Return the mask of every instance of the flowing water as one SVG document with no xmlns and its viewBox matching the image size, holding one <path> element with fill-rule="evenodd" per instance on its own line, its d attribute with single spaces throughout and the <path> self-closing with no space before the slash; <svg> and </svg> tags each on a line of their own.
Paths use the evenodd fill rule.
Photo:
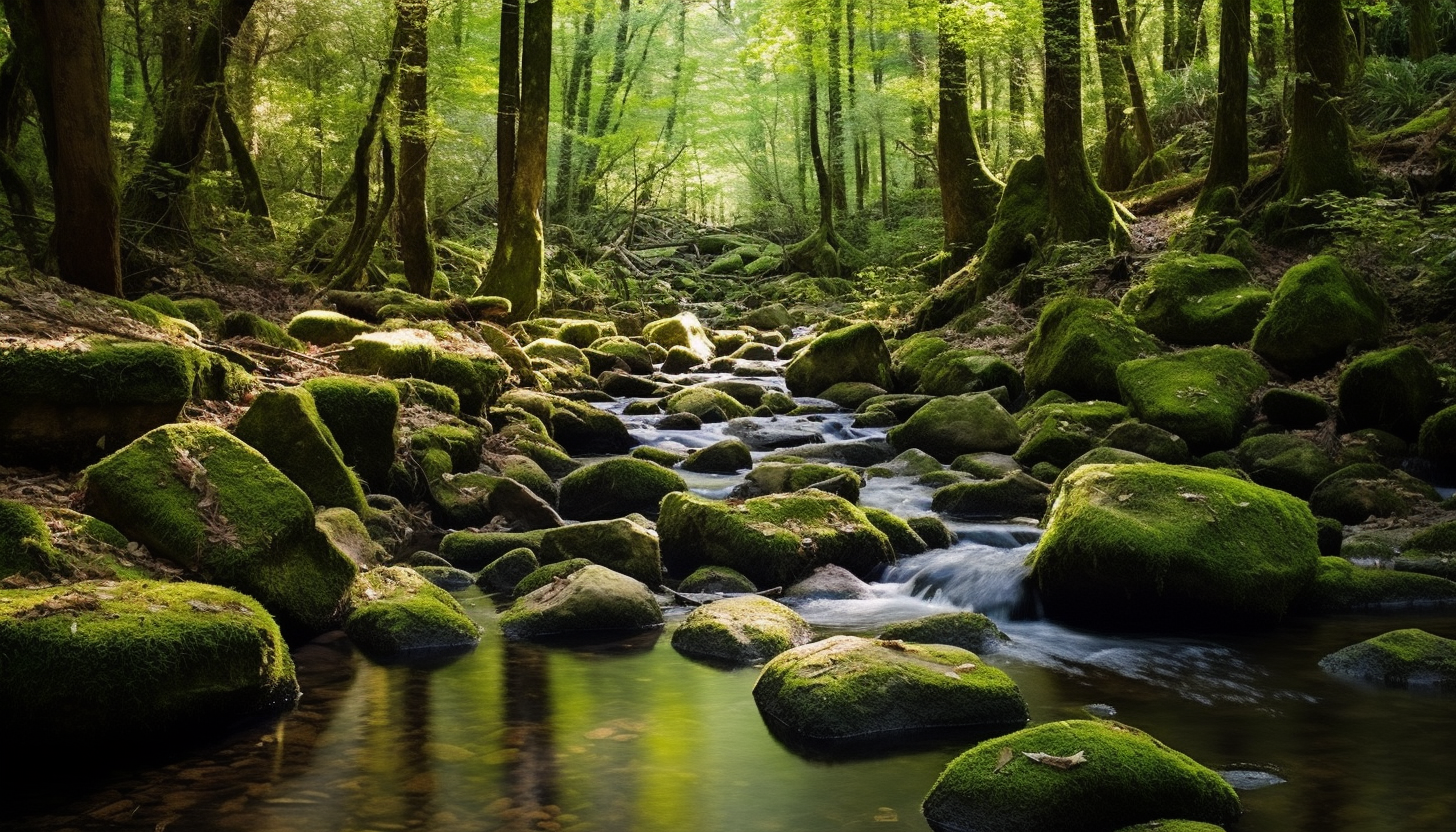
<svg viewBox="0 0 1456 832">
<path fill-rule="evenodd" d="M 304 698 L 298 710 L 173 757 L 109 767 L 78 749 L 75 770 L 52 767 L 15 780 L 0 807 L 0 828 L 8 830 L 247 830 L 261 832 L 368 830 L 597 830 L 601 832 L 810 832 L 863 829 L 927 829 L 918 805 L 946 764 L 972 740 L 948 737 L 836 756 L 793 751 L 769 734 L 750 697 L 757 668 L 727 670 L 685 659 L 668 642 L 684 611 L 671 612 L 666 630 L 595 646 L 508 644 L 498 635 L 496 602 L 473 588 L 456 595 L 485 632 L 477 650 L 428 664 L 382 666 L 356 654 L 340 634 L 327 635 L 295 651 Z M 1449 763 L 1456 727 L 1456 696 L 1350 684 L 1321 673 L 1316 662 L 1335 648 L 1409 625 L 1456 638 L 1456 614 L 1446 612 L 1295 620 L 1269 632 L 1157 637 L 1085 632 L 1029 617 L 1021 594 L 1022 562 L 1040 534 L 1033 525 L 953 523 L 957 545 L 903 560 L 880 576 L 873 600 L 810 603 L 799 609 L 821 632 L 875 634 L 887 623 L 948 610 L 977 610 L 996 618 L 1013 642 L 983 659 L 1012 675 L 1029 702 L 1033 722 L 1114 715 L 1220 771 L 1241 790 L 1245 811 L 1238 832 L 1370 832 L 1456 829 L 1456 790 Z M 861 501 L 909 516 L 928 512 L 931 491 L 900 477 L 870 480 Z M 649 419 L 628 418 L 639 441 L 670 447 L 700 447 L 722 437 L 723 425 L 692 433 L 657 432 Z M 786 427 L 814 425 L 830 442 L 879 437 L 883 431 L 857 431 L 843 415 L 781 420 Z M 742 476 L 687 475 L 695 492 L 726 496 Z"/>
</svg>

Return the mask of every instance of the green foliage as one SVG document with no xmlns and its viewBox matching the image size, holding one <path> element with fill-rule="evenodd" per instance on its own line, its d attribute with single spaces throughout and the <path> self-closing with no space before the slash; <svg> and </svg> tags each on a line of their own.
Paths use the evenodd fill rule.
<svg viewBox="0 0 1456 832">
<path fill-rule="evenodd" d="M 1418 64 L 1405 59 L 1377 56 L 1367 59 L 1358 86 L 1348 102 L 1348 114 L 1353 121 L 1372 132 L 1378 132 L 1403 124 L 1419 115 L 1434 104 L 1456 84 L 1456 55 L 1438 54 Z"/>
</svg>

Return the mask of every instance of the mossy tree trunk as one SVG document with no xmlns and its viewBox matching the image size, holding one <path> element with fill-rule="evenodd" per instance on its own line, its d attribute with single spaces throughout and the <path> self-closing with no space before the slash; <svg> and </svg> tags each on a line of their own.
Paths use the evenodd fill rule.
<svg viewBox="0 0 1456 832">
<path fill-rule="evenodd" d="M 1176 0 L 1162 0 L 1163 14 L 1162 18 L 1161 65 L 1163 71 L 1168 72 L 1175 68 L 1177 39 L 1177 11 Z"/>
<path fill-rule="evenodd" d="M 1026 97 L 1026 62 L 1024 45 L 1016 42 L 1008 51 L 1008 111 L 1009 115 L 1008 136 L 1008 155 L 1015 158 L 1021 148 L 1021 137 L 1025 127 Z"/>
<path fill-rule="evenodd" d="M 120 215 L 110 131 L 109 67 L 106 57 L 102 0 L 72 0 L 66 3 L 43 0 L 4 0 L 13 39 L 25 49 L 29 84 L 40 117 L 56 210 L 53 240 L 61 242 L 56 247 L 59 276 L 65 281 L 103 293 L 120 296 L 122 292 L 120 257 Z"/>
<path fill-rule="evenodd" d="M 912 147 L 915 151 L 912 170 L 912 187 L 919 190 L 932 186 L 932 171 L 925 161 L 930 154 L 931 111 L 918 103 L 911 104 L 910 121 Z M 925 33 L 917 27 L 912 27 L 908 34 L 908 52 L 912 73 L 919 83 L 926 81 L 928 76 L 928 52 Z"/>
<path fill-rule="evenodd" d="M 840 276 L 841 265 L 835 245 L 838 239 L 834 226 L 833 188 L 821 148 L 818 124 L 818 75 L 814 63 L 814 26 L 810 22 L 803 33 L 803 42 L 807 75 L 807 142 L 818 192 L 819 221 L 815 231 L 804 240 L 787 248 L 785 252 L 786 258 L 795 269 L 825 276 Z"/>
<path fill-rule="evenodd" d="M 1296 74 L 1290 120 L 1290 135 L 1283 181 L 1283 195 L 1292 200 L 1308 198 L 1327 191 L 1353 196 L 1363 192 L 1364 186 L 1350 147 L 1349 127 L 1340 103 L 1351 83 L 1350 27 L 1341 0 L 1293 0 L 1293 48 Z"/>
<path fill-rule="evenodd" d="M 533 314 L 539 303 L 539 293 L 545 274 L 544 239 L 539 207 L 545 190 L 549 138 L 551 69 L 552 0 L 531 0 L 525 8 L 520 46 L 519 120 L 514 138 L 514 169 L 510 175 L 511 189 L 501 202 L 496 248 L 481 287 L 480 293 L 505 297 L 512 302 L 511 320 L 521 320 Z"/>
<path fill-rule="evenodd" d="M 1253 49 L 1254 62 L 1258 77 L 1258 81 L 1261 88 L 1273 78 L 1278 69 L 1278 37 L 1274 14 L 1261 11 L 1257 16 L 1256 38 Z"/>
<path fill-rule="evenodd" d="M 405 278 L 412 292 L 426 297 L 430 297 L 436 266 L 434 245 L 430 234 L 426 196 L 430 141 L 428 105 L 428 34 L 429 0 L 397 0 L 398 24 L 402 31 L 402 47 L 399 86 L 399 169 L 398 193 L 399 245 Z"/>
<path fill-rule="evenodd" d="M 847 211 L 847 202 L 844 148 L 843 101 L 841 78 L 843 71 L 841 44 L 844 21 L 844 9 L 843 0 L 828 0 L 828 18 L 826 27 L 827 77 L 827 95 L 826 124 L 828 135 L 828 169 L 834 206 L 841 213 Z"/>
<path fill-rule="evenodd" d="M 631 0 L 620 0 L 618 24 L 616 31 L 613 58 L 596 112 L 591 122 L 587 140 L 583 147 L 581 172 L 577 186 L 576 207 L 583 212 L 590 208 L 596 197 L 598 170 L 600 155 L 600 140 L 606 136 L 611 122 L 611 114 L 619 91 L 625 77 L 631 30 L 632 7 Z"/>
<path fill-rule="evenodd" d="M 985 167 L 968 112 L 966 56 L 963 46 L 955 39 L 953 21 L 947 20 L 954 7 L 950 0 L 941 0 L 938 36 L 940 73 L 938 94 L 939 124 L 937 135 L 937 163 L 944 223 L 945 249 L 949 256 L 941 266 L 946 275 L 964 266 L 984 243 L 995 214 L 1003 187 Z"/>
<path fill-rule="evenodd" d="M 561 133 L 553 211 L 564 216 L 570 215 L 574 208 L 575 184 L 575 156 L 578 130 L 584 130 L 591 96 L 591 64 L 595 54 L 595 29 L 596 1 L 592 0 L 578 28 L 572 52 L 572 58 L 563 92 L 562 121 L 564 128 Z"/>
<path fill-rule="evenodd" d="M 1101 83 L 1106 134 L 1102 148 L 1097 182 L 1103 189 L 1115 191 L 1127 188 L 1141 160 L 1146 157 L 1132 127 L 1133 117 L 1129 80 L 1122 55 L 1127 51 L 1122 35 L 1116 0 L 1092 0 L 1091 5 L 1099 75 Z"/>
<path fill-rule="evenodd" d="M 1200 212 L 1209 210 L 1222 201 L 1214 199 L 1214 194 L 1221 188 L 1241 189 L 1248 179 L 1248 134 L 1247 127 L 1250 0 L 1221 0 L 1218 82 L 1218 99 L 1209 167 L 1201 193 L 1198 208 Z"/>
<path fill-rule="evenodd" d="M 1045 48 L 1043 109 L 1045 152 L 1050 220 L 1048 239 L 1060 241 L 1108 240 L 1119 246 L 1126 243 L 1127 234 L 1112 202 L 1094 181 L 1084 152 L 1081 97 L 1080 0 L 1042 0 Z"/>
<path fill-rule="evenodd" d="M 49 245 L 47 235 L 36 212 L 34 194 L 29 182 L 16 166 L 12 157 L 19 137 L 19 130 L 23 120 L 21 100 L 28 92 L 21 78 L 20 51 L 16 50 L 11 52 L 0 66 L 0 187 L 4 190 L 11 213 L 12 222 L 28 262 L 34 268 L 45 269 Z"/>
<path fill-rule="evenodd" d="M 244 210 L 256 223 L 259 229 L 270 239 L 275 236 L 267 200 L 258 171 L 229 103 L 227 92 L 223 90 L 218 95 L 215 102 L 217 124 L 224 140 L 242 193 Z"/>
<path fill-rule="evenodd" d="M 1431 0 L 1408 0 L 1407 4 L 1409 37 L 1409 55 L 1411 60 L 1417 62 L 1424 61 L 1438 52 L 1438 43 Z"/>
<path fill-rule="evenodd" d="M 1184 69 L 1191 64 L 1198 49 L 1201 19 L 1203 8 L 1203 0 L 1178 0 L 1177 5 L 1178 15 L 1172 69 Z"/>
</svg>

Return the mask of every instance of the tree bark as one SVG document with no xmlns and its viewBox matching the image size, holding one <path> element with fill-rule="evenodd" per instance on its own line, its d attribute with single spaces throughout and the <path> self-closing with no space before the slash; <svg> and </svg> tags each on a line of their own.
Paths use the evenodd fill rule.
<svg viewBox="0 0 1456 832">
<path fill-rule="evenodd" d="M 596 2 L 592 0 L 578 30 L 563 96 L 562 119 L 563 129 L 561 135 L 553 210 L 569 216 L 574 207 L 573 199 L 576 189 L 574 159 L 576 145 L 578 113 L 589 108 L 591 89 L 590 83 L 591 65 L 595 52 L 594 41 Z"/>
<path fill-rule="evenodd" d="M 521 31 L 520 0 L 503 0 L 500 26 L 498 112 L 496 126 L 497 152 L 498 217 L 504 213 L 509 202 L 517 166 L 515 157 L 521 88 L 521 66 L 520 47 Z"/>
<path fill-rule="evenodd" d="M 914 150 L 912 187 L 916 189 L 929 188 L 932 183 L 932 172 L 924 160 L 930 156 L 931 111 L 918 103 L 912 103 L 910 113 L 912 140 Z M 928 60 L 925 34 L 917 26 L 908 32 L 908 48 L 912 74 L 923 83 L 928 77 Z"/>
<path fill-rule="evenodd" d="M 984 243 L 995 214 L 1001 193 L 1001 185 L 984 166 L 976 136 L 969 118 L 967 87 L 966 53 L 953 35 L 948 17 L 952 12 L 951 0 L 941 0 L 938 36 L 940 73 L 938 98 L 939 124 L 937 135 L 937 165 L 944 222 L 945 249 L 950 256 L 944 264 L 946 273 L 954 272 L 966 263 Z"/>
<path fill-rule="evenodd" d="M 1409 53 L 1411 61 L 1422 62 L 1438 52 L 1438 44 L 1431 0 L 1408 0 L 1409 32 Z"/>
<path fill-rule="evenodd" d="M 428 173 L 430 138 L 428 103 L 428 34 L 429 0 L 397 0 L 398 24 L 402 31 L 402 49 L 399 85 L 399 177 L 398 185 L 399 243 L 405 278 L 412 292 L 426 297 L 430 296 L 436 268 L 435 252 L 429 225 L 426 190 Z"/>
<path fill-rule="evenodd" d="M 834 209 L 832 185 L 820 142 L 818 123 L 818 80 L 813 58 L 814 32 L 810 22 L 803 33 L 807 78 L 807 137 L 818 193 L 819 220 L 817 228 L 808 238 L 786 249 L 785 256 L 794 268 L 814 274 L 839 277 L 841 266 L 835 246 L 837 235 L 834 228 Z"/>
<path fill-rule="evenodd" d="M 1349 23 L 1340 0 L 1293 0 L 1293 45 L 1296 74 L 1290 120 L 1290 135 L 1283 182 L 1285 196 L 1293 200 L 1305 199 L 1329 190 L 1353 197 L 1363 192 L 1364 186 L 1350 149 L 1349 127 L 1340 102 L 1350 86 Z"/>
<path fill-rule="evenodd" d="M 1278 53 L 1276 29 L 1274 15 L 1268 12 L 1260 12 L 1257 17 L 1257 38 L 1254 45 L 1254 61 L 1258 77 L 1258 82 L 1261 88 L 1273 78 L 1277 71 L 1277 57 Z"/>
<path fill-rule="evenodd" d="M 620 0 L 619 17 L 614 46 L 613 59 L 596 113 L 591 124 L 587 142 L 583 149 L 583 162 L 577 197 L 577 205 L 580 210 L 587 211 L 595 200 L 597 188 L 598 165 L 600 158 L 599 140 L 606 136 L 617 94 L 626 75 L 631 18 L 632 14 L 631 0 Z"/>
<path fill-rule="evenodd" d="M 512 177 L 514 183 L 508 199 L 501 206 L 496 248 L 481 288 L 481 293 L 505 297 L 512 302 L 511 321 L 530 317 L 538 307 L 540 289 L 545 273 L 544 238 L 539 208 L 545 189 L 550 111 L 552 15 L 552 0 L 532 0 L 526 4 L 521 45 L 519 126 L 515 140 L 515 168 Z"/>
<path fill-rule="evenodd" d="M 258 226 L 271 240 L 274 236 L 269 207 L 259 174 L 238 124 L 232 113 L 225 89 L 217 96 L 215 105 L 218 127 L 224 140 L 242 192 L 244 210 L 256 221 Z"/>
<path fill-rule="evenodd" d="M 1199 202 L 1199 209 L 1215 206 L 1213 194 L 1221 188 L 1242 188 L 1248 179 L 1248 136 L 1247 127 L 1250 0 L 1222 0 L 1220 24 L 1218 98 L 1210 163 Z"/>
<path fill-rule="evenodd" d="M 1203 0 L 1178 0 L 1178 16 L 1174 52 L 1173 69 L 1183 69 L 1191 64 L 1198 47 Z"/>
<path fill-rule="evenodd" d="M 11 156 L 16 145 L 21 124 L 21 100 L 26 94 L 26 88 L 21 79 L 19 51 L 12 51 L 0 66 L 0 188 L 4 189 L 11 214 L 12 222 L 28 262 L 35 269 L 45 269 L 48 251 L 47 236 L 36 213 L 34 195 L 29 183 L 16 166 Z"/>
<path fill-rule="evenodd" d="M 1008 111 L 1009 115 L 1008 134 L 1008 154 L 1014 159 L 1020 150 L 1021 135 L 1025 128 L 1026 94 L 1025 57 L 1023 45 L 1017 43 L 1008 50 Z"/>
<path fill-rule="evenodd" d="M 1162 36 L 1161 65 L 1164 72 L 1173 70 L 1176 64 L 1177 36 L 1177 7 L 1176 0 L 1162 0 L 1163 11 L 1162 22 Z"/>
<path fill-rule="evenodd" d="M 1097 183 L 1103 190 L 1118 191 L 1127 188 L 1143 156 L 1130 127 L 1130 98 L 1128 78 L 1122 56 L 1126 50 L 1117 25 L 1119 17 L 1116 0 L 1091 0 L 1097 60 L 1103 100 L 1105 136 L 1101 152 Z"/>
<path fill-rule="evenodd" d="M 828 169 L 835 209 L 844 212 L 847 208 L 847 201 L 844 150 L 843 107 L 841 81 L 842 70 L 841 35 L 844 19 L 843 0 L 828 0 L 829 18 L 826 26 L 827 56 L 827 93 L 828 103 L 826 115 L 828 138 Z"/>
</svg>

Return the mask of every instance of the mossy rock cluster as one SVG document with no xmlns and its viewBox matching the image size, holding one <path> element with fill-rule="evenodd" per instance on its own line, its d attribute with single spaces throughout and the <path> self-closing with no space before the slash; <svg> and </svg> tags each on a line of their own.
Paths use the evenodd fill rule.
<svg viewBox="0 0 1456 832">
<path fill-rule="evenodd" d="M 1122 363 L 1156 354 L 1160 351 L 1154 339 L 1136 327 L 1134 321 L 1106 300 L 1067 296 L 1053 301 L 1043 310 L 1027 350 L 1024 371 L 1026 386 L 1036 392 L 1058 390 L 1080 399 L 1116 400 L 1120 394 L 1117 370 Z"/>
<path fill-rule="evenodd" d="M 1235 258 L 1213 254 L 1196 255 L 1176 255 L 1160 259 L 1148 269 L 1143 280 L 1124 295 L 1119 307 L 1143 330 L 1173 344 L 1200 345 L 1241 343 L 1249 340 L 1271 300 L 1271 293 L 1253 284 L 1248 270 Z"/>
<path fill-rule="evenodd" d="M 987 665 L 974 653 L 957 647 L 876 640 L 844 635 L 835 636 L 781 653 L 765 666 L 752 692 L 763 718 L 797 736 L 813 740 L 846 740 L 919 731 L 1020 726 L 1028 719 L 1027 705 L 1015 683 L 1003 672 Z"/>
<path fill-rule="evenodd" d="M 1268 374 L 1252 355 L 1242 350 L 1216 346 L 1195 349 L 1177 354 L 1125 362 L 1117 368 L 1116 377 L 1129 410 L 1142 421 L 1170 431 L 1185 440 L 1192 449 L 1204 451 L 1231 447 L 1252 413 L 1251 396 L 1268 381 Z"/>
<path fill-rule="evenodd" d="M 84 484 L 87 509 L 154 553 L 221 585 L 233 586 L 260 600 L 284 627 L 309 634 L 323 631 L 339 624 L 346 595 L 358 568 L 315 527 L 313 505 L 308 496 L 257 451 L 218 428 L 202 423 L 159 427 L 86 470 Z"/>
<path fill-rule="evenodd" d="M 1309 506 L 1317 516 L 1334 518 L 1347 526 L 1362 523 L 1370 518 L 1405 517 L 1437 499 L 1437 494 L 1431 486 L 1402 471 L 1395 471 L 1375 463 L 1362 463 L 1345 467 L 1328 476 L 1317 485 L 1309 498 Z"/>
<path fill-rule="evenodd" d="M 1150 463 L 1135 465 L 1087 465 L 1058 483 L 1043 537 L 1027 561 L 1049 616 L 1105 626 L 1118 622 L 1142 626 L 1170 621 L 1201 626 L 1259 626 L 1278 621 L 1315 577 L 1319 555 L 1315 520 L 1305 503 L 1285 493 L 1206 469 Z"/>
<path fill-rule="evenodd" d="M 560 576 L 520 597 L 500 617 L 500 625 L 507 639 L 522 640 L 571 635 L 576 636 L 617 633 L 660 627 L 664 619 L 654 597 L 640 582 L 601 566 L 587 565 L 564 576 Z"/>
<path fill-rule="evenodd" d="M 950 349 L 939 353 L 929 360 L 920 368 L 918 380 L 914 388 L 917 393 L 935 396 L 944 396 L 992 390 L 998 387 L 1005 388 L 1008 397 L 1014 401 L 1022 395 L 1024 386 L 1020 371 L 1003 359 L 991 354 L 975 350 Z"/>
<path fill-rule="evenodd" d="M 642 582 L 650 587 L 658 587 L 662 581 L 662 566 L 657 536 L 627 517 L 615 519 L 574 524 L 547 530 L 542 533 L 538 557 L 545 564 L 578 558 L 585 558 Z"/>
<path fill-rule="evenodd" d="M 922 373 L 927 365 L 937 356 L 951 349 L 949 342 L 935 333 L 920 332 L 899 343 L 891 353 L 891 361 L 892 375 L 899 389 L 912 390 L 918 386 Z"/>
<path fill-rule="evenodd" d="M 379 332 L 360 335 L 348 342 L 350 349 L 339 356 L 339 368 L 346 372 L 364 375 L 378 375 L 388 378 L 417 378 L 441 384 L 453 390 L 459 398 L 462 411 L 475 416 L 500 396 L 511 370 L 505 361 L 486 345 L 455 337 L 446 344 L 427 330 L 406 328 L 385 332 Z"/>
<path fill-rule="evenodd" d="M 548 430 L 549 437 L 569 454 L 613 454 L 626 452 L 637 443 L 629 434 L 625 425 L 618 417 L 583 402 L 552 395 L 520 389 L 515 389 L 501 396 L 498 403 L 500 408 L 512 407 L 521 409 L 539 419 Z"/>
<path fill-rule="evenodd" d="M 397 429 L 401 403 L 400 393 L 394 385 L 355 377 L 338 376 L 310 379 L 301 385 L 312 397 L 319 416 L 339 447 L 343 460 L 372 491 L 384 490 L 397 448 Z"/>
<path fill-rule="evenodd" d="M 1456 640 L 1444 638 L 1420 629 L 1404 629 L 1390 632 L 1342 649 L 1323 658 L 1319 666 L 1327 672 L 1344 677 L 1395 687 L 1434 687 L 1446 690 L 1456 690 Z"/>
<path fill-rule="evenodd" d="M 1375 427 L 1409 440 L 1415 440 L 1423 424 L 1438 408 L 1443 394 L 1443 388 L 1434 368 L 1421 350 L 1410 345 L 1366 354 L 1351 362 L 1340 376 L 1338 388 L 1338 406 L 1347 431 Z"/>
<path fill-rule="evenodd" d="M 753 594 L 711 602 L 695 608 L 672 635 L 672 646 L 684 655 L 735 664 L 752 664 L 765 661 L 789 649 L 809 643 L 815 637 L 812 628 L 795 611 L 780 603 Z"/>
<path fill-rule="evenodd" d="M 397 657 L 423 651 L 451 651 L 471 647 L 479 642 L 479 629 L 466 615 L 459 602 L 413 569 L 401 565 L 371 570 L 359 575 L 350 591 L 351 612 L 342 626 L 351 639 L 362 651 L 377 657 Z"/>
<path fill-rule="evenodd" d="M 1280 280 L 1267 313 L 1254 332 L 1250 348 L 1277 368 L 1294 375 L 1308 375 L 1322 371 L 1343 357 L 1350 348 L 1378 342 L 1384 329 L 1386 310 L 1385 301 L 1368 282 L 1348 270 L 1333 256 L 1320 256 L 1290 268 Z"/>
<path fill-rule="evenodd" d="M 304 387 L 289 387 L 265 392 L 257 397 L 235 427 L 236 436 L 260 452 L 277 468 L 302 489 L 316 505 L 348 508 L 359 514 L 365 511 L 365 494 L 353 472 L 345 463 L 339 446 L 319 415 L 312 395 Z"/>
<path fill-rule="evenodd" d="M 32 590 L 8 590 L 0 594 L 0 653 L 5 656 L 4 674 L 0 674 L 0 705 L 14 721 L 10 731 L 12 748 L 18 753 L 32 741 L 46 745 L 33 749 L 55 754 L 57 741 L 84 742 L 89 749 L 124 741 L 154 741 L 159 737 L 191 736 L 195 730 L 220 728 L 232 721 L 289 708 L 299 693 L 292 660 L 274 619 L 256 600 L 239 592 L 212 585 L 184 582 L 87 582 Z"/>
<path fill-rule="evenodd" d="M 1438 605 L 1456 605 L 1456 581 L 1430 575 L 1372 568 L 1362 568 L 1341 557 L 1321 557 L 1314 581 L 1295 602 L 1295 610 L 1308 613 L 1334 613 Z"/>
<path fill-rule="evenodd" d="M 822 334 L 795 356 L 785 369 L 785 380 L 789 390 L 794 396 L 817 396 L 834 385 L 843 382 L 867 382 L 887 390 L 893 387 L 890 353 L 877 327 L 869 323 L 859 323 Z"/>
<path fill-rule="evenodd" d="M 1223 826 L 1236 821 L 1242 810 L 1236 792 L 1216 773 L 1135 728 L 1115 722 L 1074 720 L 1039 725 L 980 743 L 950 762 L 922 804 L 926 820 L 939 832 L 1059 830 L 1063 832 L 1105 832 L 1161 818 L 1173 817 Z M 1080 753 L 1082 761 L 1065 768 L 1034 760 L 1028 754 L 1074 759 Z M 1009 759 L 1003 763 L 1004 749 L 1011 749 Z"/>
<path fill-rule="evenodd" d="M 682 313 L 671 318 L 661 319 L 647 323 L 642 329 L 643 337 L 650 343 L 656 344 L 670 351 L 673 347 L 680 347 L 688 351 L 696 358 L 698 363 L 707 361 L 714 357 L 715 350 L 709 333 L 693 313 Z"/>
</svg>

